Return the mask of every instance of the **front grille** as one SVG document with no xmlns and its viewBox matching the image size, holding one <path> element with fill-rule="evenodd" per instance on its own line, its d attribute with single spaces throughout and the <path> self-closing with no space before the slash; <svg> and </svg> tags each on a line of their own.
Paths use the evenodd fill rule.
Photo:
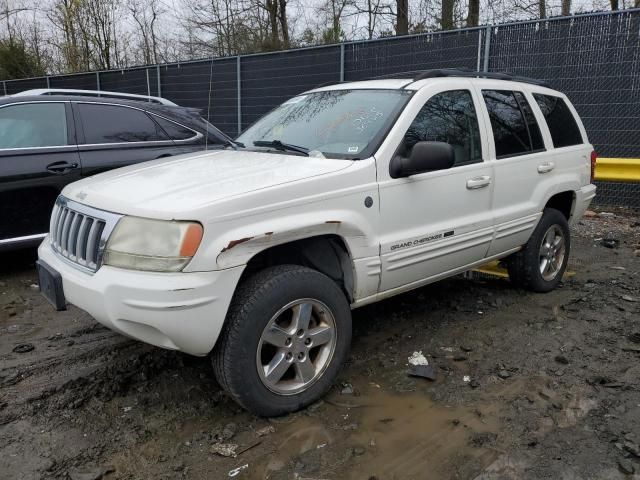
<svg viewBox="0 0 640 480">
<path fill-rule="evenodd" d="M 52 213 L 49 238 L 51 245 L 55 252 L 69 261 L 94 272 L 100 267 L 103 251 L 108 237 L 120 216 L 92 208 L 70 201 L 63 197 L 58 197 Z"/>
</svg>

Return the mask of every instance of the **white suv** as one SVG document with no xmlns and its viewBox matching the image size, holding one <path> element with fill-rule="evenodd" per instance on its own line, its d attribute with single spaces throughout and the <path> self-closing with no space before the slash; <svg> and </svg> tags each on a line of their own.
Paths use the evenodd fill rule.
<svg viewBox="0 0 640 480">
<path fill-rule="evenodd" d="M 325 86 L 292 98 L 256 122 L 227 149 L 153 161 L 104 173 L 67 186 L 54 207 L 49 235 L 40 247 L 38 262 L 41 292 L 60 310 L 69 302 L 83 309 L 107 327 L 147 343 L 200 356 L 211 355 L 219 383 L 243 406 L 261 416 L 280 415 L 306 406 L 328 391 L 348 353 L 351 336 L 351 310 L 465 271 L 493 259 L 505 259 L 511 280 L 518 286 L 539 292 L 551 291 L 560 281 L 569 259 L 569 225 L 578 221 L 596 193 L 591 182 L 595 157 L 581 121 L 565 95 L 525 79 L 452 70 L 426 71 L 412 78 L 395 78 Z"/>
</svg>

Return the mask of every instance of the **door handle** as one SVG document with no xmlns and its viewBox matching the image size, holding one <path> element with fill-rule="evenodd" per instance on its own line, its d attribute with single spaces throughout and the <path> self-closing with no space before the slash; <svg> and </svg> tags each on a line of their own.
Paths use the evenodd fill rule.
<svg viewBox="0 0 640 480">
<path fill-rule="evenodd" d="M 554 162 L 545 162 L 547 163 L 540 164 L 537 168 L 538 173 L 542 174 L 550 172 L 555 168 L 555 166 Z"/>
<path fill-rule="evenodd" d="M 54 162 L 46 166 L 46 170 L 51 173 L 56 174 L 64 174 L 69 172 L 69 171 L 78 167 L 78 163 L 71 163 L 63 161 Z"/>
<path fill-rule="evenodd" d="M 467 189 L 471 190 L 483 188 L 489 186 L 491 182 L 491 176 L 481 176 L 470 178 L 472 179 L 467 180 L 466 187 Z"/>
</svg>

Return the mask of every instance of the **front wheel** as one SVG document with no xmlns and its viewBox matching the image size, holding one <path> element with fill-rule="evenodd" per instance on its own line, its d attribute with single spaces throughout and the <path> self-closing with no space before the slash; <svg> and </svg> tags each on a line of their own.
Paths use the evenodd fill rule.
<svg viewBox="0 0 640 480">
<path fill-rule="evenodd" d="M 276 416 L 295 411 L 317 400 L 329 389 L 348 353 L 351 339 L 351 314 L 349 305 L 344 294 L 335 282 L 320 272 L 301 266 L 283 265 L 265 269 L 244 281 L 239 287 L 232 301 L 222 334 L 214 350 L 212 359 L 215 373 L 220 384 L 238 403 L 259 416 Z"/>
<path fill-rule="evenodd" d="M 544 209 L 543 215 L 527 243 L 522 250 L 511 256 L 506 262 L 510 280 L 517 286 L 536 292 L 547 292 L 553 290 L 560 282 L 566 269 L 570 251 L 570 234 L 567 220 L 561 212 L 552 208 Z"/>
</svg>

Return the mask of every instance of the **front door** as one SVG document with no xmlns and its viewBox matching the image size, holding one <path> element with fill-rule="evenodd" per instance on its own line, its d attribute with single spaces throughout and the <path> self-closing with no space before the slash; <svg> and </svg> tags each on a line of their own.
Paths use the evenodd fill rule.
<svg viewBox="0 0 640 480">
<path fill-rule="evenodd" d="M 80 163 L 69 104 L 65 102 L 34 102 L 12 104 L 0 107 L 0 248 L 17 246 L 30 243 L 45 236 L 49 229 L 50 217 L 55 200 L 64 186 L 80 178 Z"/>
<path fill-rule="evenodd" d="M 477 117 L 478 101 L 467 79 L 448 79 L 446 90 L 441 86 L 425 87 L 418 91 L 391 135 L 397 135 L 395 155 L 408 156 L 416 141 L 436 141 L 449 143 L 455 150 L 455 165 L 450 169 L 427 172 L 396 179 L 389 177 L 388 161 L 380 159 L 378 172 L 380 193 L 382 274 L 380 291 L 411 287 L 445 275 L 449 272 L 485 258 L 493 235 L 491 204 L 493 183 L 493 165 L 484 161 L 486 157 L 485 132 L 480 126 Z"/>
</svg>

